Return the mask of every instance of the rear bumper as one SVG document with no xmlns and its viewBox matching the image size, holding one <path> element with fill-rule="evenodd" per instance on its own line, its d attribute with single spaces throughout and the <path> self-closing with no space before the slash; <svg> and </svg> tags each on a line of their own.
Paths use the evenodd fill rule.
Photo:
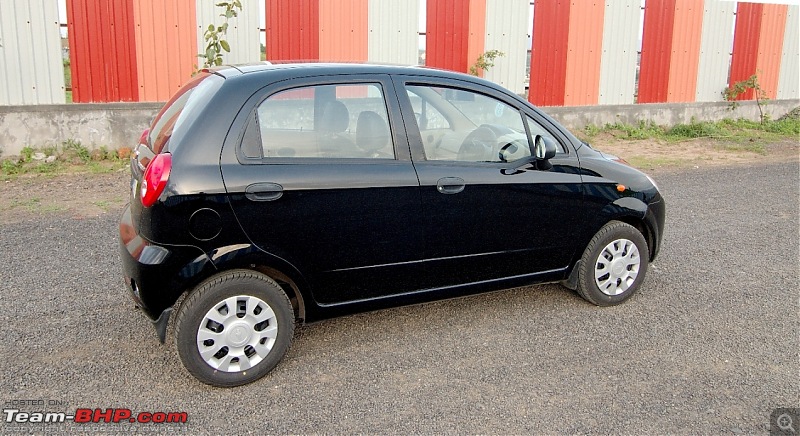
<svg viewBox="0 0 800 436">
<path fill-rule="evenodd" d="M 123 271 L 124 281 L 133 300 L 152 321 L 158 320 L 166 309 L 171 308 L 183 292 L 196 284 L 213 266 L 204 252 L 197 247 L 154 244 L 138 234 L 131 217 L 130 205 L 123 212 L 119 225 L 120 255 Z"/>
</svg>

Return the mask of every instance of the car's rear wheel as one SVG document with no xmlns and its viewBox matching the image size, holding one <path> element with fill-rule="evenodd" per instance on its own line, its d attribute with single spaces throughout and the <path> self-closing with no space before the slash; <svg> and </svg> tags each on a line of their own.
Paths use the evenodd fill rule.
<svg viewBox="0 0 800 436">
<path fill-rule="evenodd" d="M 629 224 L 618 221 L 611 221 L 598 231 L 586 248 L 582 256 L 578 274 L 577 291 L 586 300 L 596 305 L 607 306 L 619 304 L 631 297 L 639 288 L 645 277 L 648 265 L 648 247 L 644 237 L 638 230 Z"/>
<path fill-rule="evenodd" d="M 291 303 L 281 287 L 267 276 L 253 271 L 237 270 L 221 274 L 203 283 L 184 300 L 176 319 L 176 343 L 181 360 L 190 373 L 203 382 L 214 386 L 229 387 L 250 383 L 262 377 L 274 368 L 286 353 L 292 341 L 294 330 L 294 318 Z"/>
</svg>

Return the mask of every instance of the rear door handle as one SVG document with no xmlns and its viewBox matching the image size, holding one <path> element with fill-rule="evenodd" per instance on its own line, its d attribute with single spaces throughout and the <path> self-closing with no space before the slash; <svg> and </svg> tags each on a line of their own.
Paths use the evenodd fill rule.
<svg viewBox="0 0 800 436">
<path fill-rule="evenodd" d="M 463 179 L 456 177 L 445 177 L 438 180 L 437 185 L 437 192 L 444 194 L 456 194 L 462 192 L 465 188 L 465 182 Z"/>
<path fill-rule="evenodd" d="M 245 197 L 252 201 L 273 201 L 281 198 L 283 191 L 283 187 L 276 183 L 256 183 L 248 186 L 245 190 Z"/>
</svg>

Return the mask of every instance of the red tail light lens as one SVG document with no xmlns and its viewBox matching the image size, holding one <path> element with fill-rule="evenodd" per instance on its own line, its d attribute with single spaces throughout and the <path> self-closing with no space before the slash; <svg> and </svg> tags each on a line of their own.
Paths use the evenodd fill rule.
<svg viewBox="0 0 800 436">
<path fill-rule="evenodd" d="M 144 207 L 149 207 L 154 204 L 162 193 L 168 181 L 171 169 L 171 153 L 162 153 L 155 156 L 150 162 L 145 170 L 141 187 L 141 200 Z"/>
</svg>

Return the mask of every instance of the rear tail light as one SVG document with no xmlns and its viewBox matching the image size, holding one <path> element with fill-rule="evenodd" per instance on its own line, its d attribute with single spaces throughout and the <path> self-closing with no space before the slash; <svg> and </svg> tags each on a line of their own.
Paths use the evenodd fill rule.
<svg viewBox="0 0 800 436">
<path fill-rule="evenodd" d="M 141 200 L 144 207 L 150 207 L 155 203 L 162 193 L 168 181 L 171 169 L 171 153 L 162 153 L 155 156 L 149 163 L 144 173 L 141 189 Z"/>
</svg>

